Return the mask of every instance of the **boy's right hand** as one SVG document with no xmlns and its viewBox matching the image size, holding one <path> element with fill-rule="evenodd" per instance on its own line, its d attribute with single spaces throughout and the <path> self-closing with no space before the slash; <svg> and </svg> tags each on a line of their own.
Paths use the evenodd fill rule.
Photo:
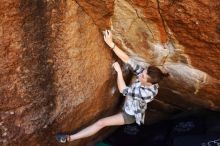
<svg viewBox="0 0 220 146">
<path fill-rule="evenodd" d="M 112 48 L 114 47 L 114 43 L 112 39 L 112 34 L 110 30 L 105 30 L 104 32 L 103 30 L 104 40 L 109 47 Z"/>
<path fill-rule="evenodd" d="M 112 65 L 117 73 L 122 72 L 121 69 L 121 68 L 118 62 L 114 62 L 116 63 L 112 63 L 114 64 Z"/>
</svg>

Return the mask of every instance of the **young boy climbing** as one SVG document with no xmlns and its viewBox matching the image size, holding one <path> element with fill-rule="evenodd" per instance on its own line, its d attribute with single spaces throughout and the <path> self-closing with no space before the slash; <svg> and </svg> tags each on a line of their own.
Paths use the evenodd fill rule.
<svg viewBox="0 0 220 146">
<path fill-rule="evenodd" d="M 138 124 L 144 123 L 145 113 L 146 108 L 147 110 L 147 103 L 153 100 L 156 95 L 157 95 L 158 91 L 158 84 L 167 74 L 162 73 L 160 69 L 154 66 L 149 66 L 145 69 L 135 63 L 132 58 L 131 58 L 124 52 L 116 46 L 112 39 L 112 34 L 110 30 L 106 30 L 102 33 L 104 33 L 104 40 L 114 53 L 125 63 L 130 65 L 134 72 L 137 77 L 136 81 L 130 86 L 127 86 L 124 81 L 121 68 L 118 62 L 113 63 L 114 68 L 117 73 L 117 83 L 119 91 L 126 97 L 124 105 L 122 111 L 116 114 L 99 120 L 93 124 L 82 130 L 76 133 L 71 135 L 65 134 L 56 134 L 56 138 L 59 142 L 64 143 L 91 136 L 93 135 L 103 128 L 107 126 L 113 126 L 118 125 L 131 124 L 135 122 Z"/>
</svg>

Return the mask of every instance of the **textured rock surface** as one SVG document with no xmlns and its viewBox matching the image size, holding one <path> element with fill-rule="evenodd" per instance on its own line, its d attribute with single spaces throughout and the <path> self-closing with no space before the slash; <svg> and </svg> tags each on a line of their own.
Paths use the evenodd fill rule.
<svg viewBox="0 0 220 146">
<path fill-rule="evenodd" d="M 115 75 L 111 67 L 112 61 L 116 59 L 103 41 L 101 30 L 111 28 L 114 35 L 114 39 L 121 48 L 143 65 L 147 62 L 158 66 L 165 72 L 169 73 L 170 77 L 161 83 L 159 95 L 149 106 L 146 123 L 150 123 L 168 117 L 177 112 L 206 108 L 214 110 L 220 110 L 219 86 L 220 68 L 219 54 L 220 50 L 220 2 L 216 0 L 211 1 L 199 0 L 117 0 L 113 1 L 90 0 L 63 1 L 43 0 L 1 0 L 0 5 L 0 99 L 0 132 L 0 145 L 58 145 L 54 140 L 54 134 L 58 131 L 69 131 L 82 128 L 101 117 L 113 114 L 119 109 L 120 102 L 115 81 Z M 107 131 L 104 131 L 90 138 L 77 141 L 74 145 L 89 145 Z"/>
</svg>

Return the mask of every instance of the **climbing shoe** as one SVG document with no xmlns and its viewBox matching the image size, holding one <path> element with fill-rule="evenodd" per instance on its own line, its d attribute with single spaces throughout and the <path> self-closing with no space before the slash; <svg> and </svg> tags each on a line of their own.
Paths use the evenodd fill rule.
<svg viewBox="0 0 220 146">
<path fill-rule="evenodd" d="M 55 136 L 57 141 L 61 143 L 65 143 L 69 141 L 70 137 L 69 135 L 65 134 L 56 134 L 56 136 Z"/>
</svg>

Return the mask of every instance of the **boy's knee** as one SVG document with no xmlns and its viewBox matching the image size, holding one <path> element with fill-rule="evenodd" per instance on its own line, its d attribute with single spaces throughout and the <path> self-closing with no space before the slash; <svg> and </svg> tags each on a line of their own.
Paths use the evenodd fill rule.
<svg viewBox="0 0 220 146">
<path fill-rule="evenodd" d="M 106 124 L 104 120 L 102 119 L 101 119 L 97 121 L 96 125 L 101 128 L 106 126 Z"/>
</svg>

